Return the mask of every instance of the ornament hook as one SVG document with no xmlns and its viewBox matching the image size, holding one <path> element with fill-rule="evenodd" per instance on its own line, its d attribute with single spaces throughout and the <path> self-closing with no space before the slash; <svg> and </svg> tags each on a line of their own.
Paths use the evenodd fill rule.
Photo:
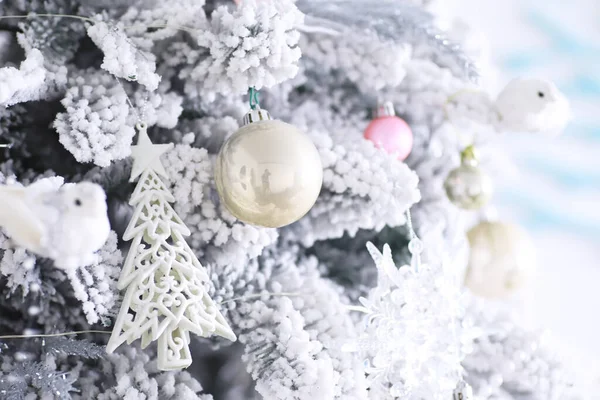
<svg viewBox="0 0 600 400">
<path fill-rule="evenodd" d="M 248 94 L 249 98 L 249 104 L 251 109 L 253 110 L 260 109 L 259 95 L 259 91 L 254 87 L 250 87 L 249 90 Z"/>
</svg>

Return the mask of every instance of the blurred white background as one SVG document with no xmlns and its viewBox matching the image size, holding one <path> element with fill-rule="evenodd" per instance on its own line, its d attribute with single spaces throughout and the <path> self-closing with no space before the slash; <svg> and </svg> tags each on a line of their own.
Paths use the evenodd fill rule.
<svg viewBox="0 0 600 400">
<path fill-rule="evenodd" d="M 600 325 L 600 0 L 439 0 L 433 10 L 448 19 L 459 18 L 468 24 L 478 35 L 472 37 L 474 47 L 487 42 L 491 71 L 483 64 L 483 84 L 496 93 L 513 77 L 532 76 L 553 80 L 571 101 L 573 120 L 565 133 L 557 138 L 538 135 L 513 135 L 502 137 L 499 151 L 506 152 L 514 161 L 518 172 L 497 183 L 496 201 L 501 219 L 514 221 L 527 228 L 534 238 L 539 254 L 539 265 L 536 278 L 522 296 L 528 314 L 536 324 L 552 331 L 557 338 L 571 349 L 574 356 L 581 356 L 600 365 Z"/>
</svg>

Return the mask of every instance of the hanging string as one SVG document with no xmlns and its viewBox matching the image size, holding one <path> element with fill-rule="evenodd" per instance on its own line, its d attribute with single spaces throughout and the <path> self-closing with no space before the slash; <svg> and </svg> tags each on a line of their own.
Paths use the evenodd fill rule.
<svg viewBox="0 0 600 400">
<path fill-rule="evenodd" d="M 411 213 L 410 210 L 411 209 L 407 209 L 405 213 L 407 222 L 407 225 L 409 232 L 410 239 L 412 240 L 417 237 L 416 233 L 413 226 Z"/>
<path fill-rule="evenodd" d="M 87 22 L 94 23 L 99 22 L 91 17 L 86 17 L 82 16 L 67 14 L 60 14 L 46 13 L 38 14 L 33 12 L 27 15 L 20 15 L 0 16 L 0 20 L 7 19 L 32 19 L 40 17 L 45 18 L 66 18 L 75 19 Z M 175 25 L 159 24 L 153 24 L 151 25 L 147 25 L 145 29 L 157 29 L 164 28 L 173 29 L 186 32 L 193 34 L 198 33 L 198 30 L 188 27 Z"/>
<path fill-rule="evenodd" d="M 50 17 L 65 18 L 76 19 L 88 22 L 92 22 L 93 23 L 97 21 L 89 17 L 85 17 L 76 15 L 64 14 L 58 14 L 46 13 L 38 14 L 33 12 L 27 15 L 20 15 L 0 16 L 0 20 L 5 19 L 32 19 L 38 17 Z"/>
<path fill-rule="evenodd" d="M 149 101 L 149 94 L 150 93 L 146 92 L 141 104 L 140 108 L 140 112 L 138 112 L 137 107 L 135 107 L 124 86 L 119 78 L 115 76 L 117 82 L 125 94 L 126 100 L 132 111 L 136 117 L 138 124 L 145 124 L 145 120 L 147 105 Z"/>
<path fill-rule="evenodd" d="M 417 236 L 413 226 L 411 214 L 410 209 L 407 209 L 406 213 L 407 227 L 408 227 L 410 240 L 408 246 L 409 251 L 412 255 L 411 260 L 411 264 L 414 270 L 417 272 L 419 271 L 421 264 L 421 254 L 423 250 L 423 244 L 421 240 Z"/>
<path fill-rule="evenodd" d="M 80 331 L 73 331 L 61 333 L 47 334 L 22 335 L 4 335 L 0 336 L 0 339 L 12 339 L 33 338 L 46 338 L 53 337 L 68 336 L 82 334 L 90 333 L 107 334 L 111 334 L 111 331 L 93 330 L 82 330 Z"/>
<path fill-rule="evenodd" d="M 254 88 L 256 87 L 250 87 L 249 90 L 248 94 L 249 98 L 249 104 L 251 109 L 253 110 L 260 109 L 259 95 L 259 91 Z"/>
<path fill-rule="evenodd" d="M 238 301 L 242 301 L 260 298 L 264 296 L 277 297 L 298 297 L 307 295 L 309 294 L 296 292 L 297 293 L 288 293 L 282 292 L 278 293 L 274 293 L 264 292 L 266 293 L 255 294 L 226 300 L 216 304 L 221 305 Z"/>
<path fill-rule="evenodd" d="M 63 336 L 69 336 L 81 334 L 97 333 L 98 334 L 112 334 L 112 331 L 94 330 L 82 330 L 78 331 L 72 331 L 60 333 L 46 334 L 35 334 L 13 335 L 0 335 L 0 340 L 5 339 L 15 339 L 38 338 L 58 337 Z M 221 305 L 233 302 L 250 300 L 265 297 L 263 296 L 276 297 L 293 297 L 308 296 L 312 295 L 308 293 L 292 292 L 279 292 L 277 293 L 265 292 L 256 294 L 234 298 L 218 303 L 216 304 Z"/>
</svg>

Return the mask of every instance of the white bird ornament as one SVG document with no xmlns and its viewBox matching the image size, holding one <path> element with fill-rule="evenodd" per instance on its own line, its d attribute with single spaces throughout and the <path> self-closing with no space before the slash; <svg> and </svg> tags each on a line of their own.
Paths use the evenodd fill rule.
<svg viewBox="0 0 600 400">
<path fill-rule="evenodd" d="M 52 259 L 58 268 L 69 269 L 92 264 L 96 259 L 95 252 L 104 245 L 110 232 L 110 226 L 107 214 L 106 195 L 99 185 L 88 182 L 73 184 L 63 184 L 62 178 L 44 178 L 26 187 L 15 185 L 0 185 L 0 225 L 15 244 L 43 257 Z"/>
<path fill-rule="evenodd" d="M 553 134 L 558 134 L 564 130 L 571 117 L 570 107 L 567 99 L 552 82 L 540 79 L 514 79 L 500 92 L 494 104 L 498 116 L 497 127 L 498 131 L 520 132 L 543 132 Z"/>
<path fill-rule="evenodd" d="M 565 128 L 571 117 L 570 105 L 566 97 L 560 91 L 554 83 L 545 80 L 532 78 L 518 78 L 509 82 L 494 100 L 487 92 L 478 90 L 465 90 L 456 93 L 449 98 L 445 107 L 448 118 L 458 126 L 469 121 L 492 126 L 498 132 L 516 132 L 539 133 L 551 135 L 560 134 Z"/>
</svg>

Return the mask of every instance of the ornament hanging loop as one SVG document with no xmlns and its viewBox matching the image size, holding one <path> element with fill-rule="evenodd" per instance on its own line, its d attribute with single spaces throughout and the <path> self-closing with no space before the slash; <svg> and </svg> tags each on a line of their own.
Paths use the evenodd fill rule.
<svg viewBox="0 0 600 400">
<path fill-rule="evenodd" d="M 259 99 L 259 91 L 254 87 L 250 87 L 248 93 L 249 100 L 249 104 L 251 109 L 244 117 L 242 123 L 242 127 L 255 122 L 266 121 L 272 120 L 272 118 L 267 110 L 261 109 Z"/>
<path fill-rule="evenodd" d="M 464 165 L 469 165 L 476 166 L 479 164 L 479 160 L 478 153 L 474 145 L 468 145 L 461 153 L 461 163 Z"/>
<path fill-rule="evenodd" d="M 406 213 L 407 226 L 409 231 L 410 240 L 408 245 L 408 249 L 411 254 L 411 265 L 415 272 L 419 271 L 421 264 L 421 254 L 424 248 L 423 243 L 417 236 L 412 223 L 412 219 L 410 210 L 409 208 Z"/>
<path fill-rule="evenodd" d="M 249 98 L 249 104 L 251 109 L 253 110 L 260 109 L 259 95 L 259 91 L 254 87 L 250 87 L 249 90 L 248 94 Z"/>
</svg>

